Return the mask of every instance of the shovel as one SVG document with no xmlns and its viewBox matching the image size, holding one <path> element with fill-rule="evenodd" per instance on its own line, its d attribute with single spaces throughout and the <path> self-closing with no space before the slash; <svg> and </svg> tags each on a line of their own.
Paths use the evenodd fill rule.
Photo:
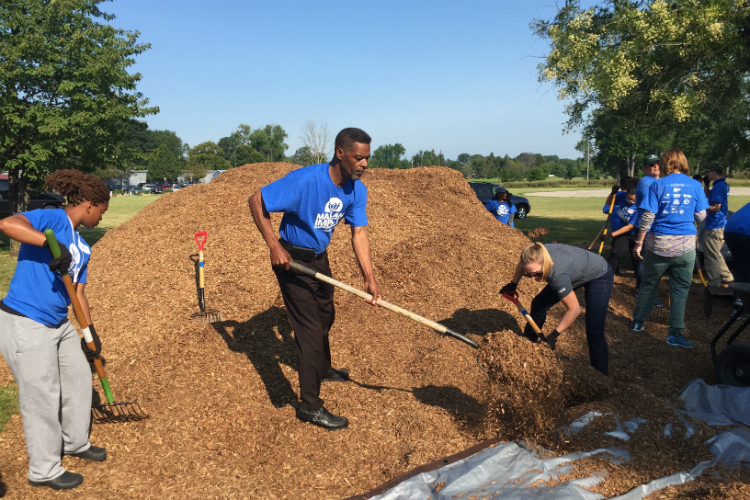
<svg viewBox="0 0 750 500">
<path fill-rule="evenodd" d="M 203 251 L 207 238 L 207 231 L 201 231 L 194 234 L 195 241 L 199 249 L 199 259 L 197 263 L 198 277 L 198 299 L 200 311 L 191 315 L 191 319 L 197 320 L 203 323 L 213 323 L 222 321 L 222 315 L 219 311 L 212 309 L 207 310 L 205 306 L 205 297 L 204 288 L 205 284 L 204 269 L 204 260 Z M 202 236 L 202 240 L 198 239 Z"/>
<path fill-rule="evenodd" d="M 516 305 L 519 311 L 524 317 L 535 332 L 539 336 L 544 337 L 542 332 L 530 315 L 520 303 L 518 299 L 518 292 L 514 291 L 512 292 L 506 292 L 502 294 L 502 296 Z"/>
<path fill-rule="evenodd" d="M 467 337 L 433 321 L 399 307 L 382 299 L 377 299 L 376 304 L 418 322 L 430 327 L 439 332 L 453 337 L 467 344 L 476 349 L 480 346 L 475 342 Z M 317 272 L 307 267 L 296 262 L 290 261 L 289 265 L 292 269 L 351 293 L 367 300 L 372 300 L 372 295 L 327 276 Z"/>
<path fill-rule="evenodd" d="M 96 404 L 92 406 L 93 422 L 98 423 L 113 423 L 138 421 L 149 417 L 142 410 L 137 402 L 121 402 L 115 403 L 100 357 L 96 356 L 94 364 L 108 403 Z M 72 303 L 76 318 L 82 330 L 84 339 L 89 349 L 96 351 L 96 346 L 89 328 L 87 321 L 70 277 L 66 271 L 60 271 L 65 286 Z M 52 230 L 48 229 L 44 231 L 52 257 L 57 259 L 61 254 L 59 245 Z"/>
</svg>

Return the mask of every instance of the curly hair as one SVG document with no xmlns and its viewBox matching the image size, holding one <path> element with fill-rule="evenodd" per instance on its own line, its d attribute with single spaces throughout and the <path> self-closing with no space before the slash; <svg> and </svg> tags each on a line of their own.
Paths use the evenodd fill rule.
<svg viewBox="0 0 750 500">
<path fill-rule="evenodd" d="M 66 197 L 69 204 L 75 206 L 88 201 L 95 205 L 109 202 L 110 196 L 110 191 L 102 180 L 94 176 L 85 174 L 77 170 L 59 170 L 47 176 L 45 180 L 45 184 Z"/>
</svg>

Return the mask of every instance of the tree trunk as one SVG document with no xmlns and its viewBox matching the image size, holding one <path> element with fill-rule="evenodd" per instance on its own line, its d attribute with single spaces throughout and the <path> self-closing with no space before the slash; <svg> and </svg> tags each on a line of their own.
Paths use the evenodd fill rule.
<svg viewBox="0 0 750 500">
<path fill-rule="evenodd" d="M 628 160 L 628 176 L 632 177 L 634 176 L 635 166 L 635 159 L 636 155 L 635 148 L 631 148 L 630 155 L 629 153 Z"/>
<path fill-rule="evenodd" d="M 8 176 L 9 186 L 9 198 L 11 211 L 11 215 L 13 215 L 26 211 L 30 200 L 30 195 L 28 187 L 28 181 L 21 173 L 18 169 L 11 169 Z M 20 243 L 10 238 L 10 255 L 16 257 L 20 248 Z"/>
</svg>

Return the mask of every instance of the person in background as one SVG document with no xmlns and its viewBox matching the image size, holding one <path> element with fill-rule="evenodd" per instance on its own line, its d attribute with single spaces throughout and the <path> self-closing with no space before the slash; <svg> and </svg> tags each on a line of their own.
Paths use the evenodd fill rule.
<svg viewBox="0 0 750 500">
<path fill-rule="evenodd" d="M 644 172 L 644 176 L 639 181 L 636 188 L 636 203 L 637 212 L 635 230 L 638 231 L 643 214 L 643 210 L 642 206 L 652 184 L 656 182 L 660 177 L 659 158 L 655 155 L 649 155 L 644 158 L 642 163 Z M 640 289 L 642 279 L 643 261 L 639 260 L 637 264 L 635 272 L 636 282 L 636 297 Z"/>
<path fill-rule="evenodd" d="M 510 282 L 501 289 L 500 293 L 512 292 L 516 290 L 521 277 L 527 277 L 548 283 L 532 301 L 530 314 L 536 324 L 542 329 L 546 320 L 547 312 L 560 301 L 566 308 L 566 312 L 552 333 L 546 336 L 538 336 L 528 323 L 525 328 L 524 335 L 533 342 L 544 341 L 554 350 L 559 336 L 576 320 L 581 310 L 575 291 L 583 286 L 586 306 L 586 334 L 589 350 L 591 365 L 606 376 L 608 372 L 608 347 L 604 334 L 605 324 L 614 278 L 613 270 L 601 256 L 577 247 L 561 244 L 552 244 L 544 245 L 538 242 L 524 248 L 514 274 Z"/>
<path fill-rule="evenodd" d="M 662 178 L 652 183 L 641 207 L 643 211 L 636 243 L 633 253 L 635 257 L 644 260 L 640 289 L 630 331 L 640 334 L 644 329 L 644 323 L 652 309 L 662 274 L 669 273 L 669 289 L 671 302 L 667 344 L 674 347 L 693 347 L 693 343 L 685 338 L 682 332 L 685 330 L 684 317 L 686 302 L 692 279 L 696 253 L 696 228 L 693 220 L 702 220 L 706 217 L 707 201 L 700 184 L 689 176 L 688 162 L 682 151 L 673 148 L 666 151 L 659 161 Z M 645 256 L 641 256 L 644 240 L 646 244 Z"/>
<path fill-rule="evenodd" d="M 730 188 L 722 174 L 722 166 L 717 163 L 712 163 L 704 167 L 708 177 L 714 184 L 709 193 L 708 200 L 709 205 L 705 222 L 705 232 L 703 236 L 704 266 L 709 286 L 720 287 L 733 281 L 733 278 L 721 253 L 721 249 L 724 243 L 724 229 L 727 222 L 728 208 L 728 199 Z"/>
<path fill-rule="evenodd" d="M 724 229 L 724 238 L 728 248 L 732 254 L 734 265 L 734 274 L 733 278 L 735 283 L 750 284 L 750 246 L 750 203 L 747 203 L 730 217 Z M 741 304 L 739 297 L 737 306 Z"/>
<path fill-rule="evenodd" d="M 513 224 L 514 214 L 518 212 L 511 200 L 511 195 L 506 188 L 501 186 L 496 188 L 494 197 L 485 204 L 485 208 L 500 222 L 514 228 L 514 222 Z"/>
<path fill-rule="evenodd" d="M 67 198 L 67 206 L 63 209 L 39 209 L 14 215 L 0 221 L 0 231 L 21 243 L 17 264 L 8 293 L 0 303 L 0 352 L 9 366 L 19 387 L 19 403 L 29 459 L 28 481 L 33 486 L 45 486 L 57 490 L 73 489 L 83 483 L 83 475 L 65 470 L 61 463 L 62 456 L 69 455 L 97 462 L 106 460 L 107 449 L 93 446 L 89 441 L 92 396 L 91 373 L 87 360 L 92 361 L 101 352 L 101 342 L 91 323 L 89 306 L 84 292 L 91 249 L 76 230 L 81 225 L 91 230 L 97 226 L 108 207 L 110 192 L 102 180 L 75 170 L 60 170 L 47 177 L 45 184 Z M 71 301 L 59 272 L 67 271 L 73 282 L 97 348 L 95 352 L 88 348 L 68 319 L 68 307 Z M 52 259 L 44 232 L 47 228 L 53 230 L 61 251 L 60 257 Z"/>
<path fill-rule="evenodd" d="M 627 191 L 618 192 L 613 198 L 611 202 L 615 204 L 613 208 L 610 226 L 610 232 L 602 236 L 602 240 L 607 241 L 612 240 L 610 252 L 607 261 L 617 275 L 618 269 L 618 265 L 621 257 L 628 249 L 631 256 L 631 261 L 634 271 L 638 268 L 638 261 L 632 255 L 632 251 L 635 245 L 635 236 L 633 230 L 637 216 L 637 211 L 635 206 L 636 192 L 636 186 L 634 182 L 626 181 L 625 186 Z M 604 211 L 609 212 L 609 204 L 605 204 Z"/>
</svg>

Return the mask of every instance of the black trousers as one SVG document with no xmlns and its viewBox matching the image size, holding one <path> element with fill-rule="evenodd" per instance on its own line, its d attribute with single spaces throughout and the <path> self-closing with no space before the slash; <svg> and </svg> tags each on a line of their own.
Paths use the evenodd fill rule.
<svg viewBox="0 0 750 500">
<path fill-rule="evenodd" d="M 733 275 L 736 282 L 750 283 L 750 236 L 741 234 L 724 232 L 725 242 L 731 253 L 735 267 Z"/>
<path fill-rule="evenodd" d="M 608 346 L 604 334 L 606 316 L 614 279 L 614 271 L 610 268 L 605 275 L 582 285 L 584 289 L 586 312 L 586 333 L 589 350 L 591 365 L 603 374 L 608 375 Z M 560 301 L 553 287 L 548 285 L 532 300 L 530 315 L 539 328 L 542 328 L 546 320 L 547 312 Z M 528 323 L 525 328 L 524 333 L 533 342 L 537 342 L 537 335 Z"/>
<path fill-rule="evenodd" d="M 632 255 L 632 251 L 635 246 L 635 235 L 623 234 L 615 237 L 611 240 L 611 248 L 607 262 L 614 271 L 617 271 L 618 264 L 623 253 L 629 251 L 632 266 L 635 273 L 637 270 L 637 265 L 638 261 Z"/>
<path fill-rule="evenodd" d="M 323 406 L 323 400 L 319 397 L 322 377 L 326 375 L 331 367 L 331 357 L 329 341 L 329 332 L 334 322 L 335 314 L 333 301 L 334 287 L 292 270 L 287 271 L 282 268 L 274 267 L 275 272 L 294 333 L 298 360 L 298 370 L 300 390 L 301 408 L 308 411 L 316 411 Z M 327 252 L 321 259 L 303 263 L 320 274 L 331 276 Z"/>
</svg>

